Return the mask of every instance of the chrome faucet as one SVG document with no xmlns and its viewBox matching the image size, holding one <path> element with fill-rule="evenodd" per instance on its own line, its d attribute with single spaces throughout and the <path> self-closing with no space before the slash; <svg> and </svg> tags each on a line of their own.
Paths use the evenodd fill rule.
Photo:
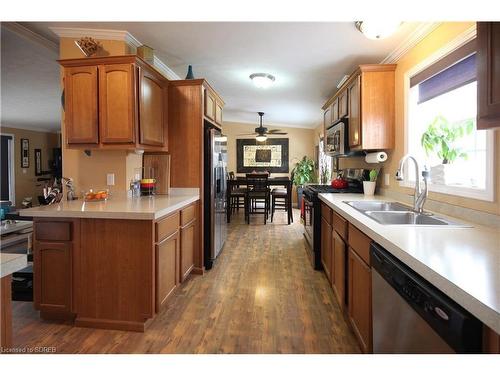
<svg viewBox="0 0 500 375">
<path fill-rule="evenodd" d="M 399 161 L 399 165 L 398 169 L 396 173 L 396 180 L 400 181 L 404 180 L 403 168 L 406 160 L 410 159 L 414 162 L 416 171 L 415 182 L 414 202 L 414 206 L 413 210 L 418 213 L 423 213 L 423 207 L 427 198 L 428 194 L 428 186 L 429 172 L 424 166 L 424 171 L 422 171 L 422 175 L 424 182 L 424 188 L 422 191 L 420 184 L 420 172 L 419 165 L 416 159 L 412 155 L 407 154 Z"/>
</svg>

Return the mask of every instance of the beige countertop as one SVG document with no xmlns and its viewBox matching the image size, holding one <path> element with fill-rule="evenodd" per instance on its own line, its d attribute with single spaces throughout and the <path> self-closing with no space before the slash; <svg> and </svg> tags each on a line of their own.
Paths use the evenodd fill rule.
<svg viewBox="0 0 500 375">
<path fill-rule="evenodd" d="M 25 254 L 0 253 L 0 278 L 2 278 L 18 271 L 26 267 L 27 265 L 27 255 Z"/>
<path fill-rule="evenodd" d="M 85 202 L 81 200 L 67 201 L 64 200 L 57 204 L 46 206 L 41 206 L 20 210 L 20 216 L 43 217 L 95 218 L 112 219 L 154 220 L 166 215 L 194 202 L 199 200 L 199 193 L 180 193 L 168 195 L 158 195 L 150 197 L 129 198 L 125 195 L 113 195 L 107 201 L 99 202 Z"/>
<path fill-rule="evenodd" d="M 374 200 L 392 200 L 385 197 L 377 196 L 369 198 L 359 194 L 319 194 L 320 199 L 388 251 L 495 331 L 500 335 L 500 234 L 496 229 L 468 223 L 442 214 L 437 215 L 451 219 L 456 222 L 468 224 L 472 227 L 466 227 L 386 225 L 380 224 L 343 202 L 345 201 Z"/>
</svg>

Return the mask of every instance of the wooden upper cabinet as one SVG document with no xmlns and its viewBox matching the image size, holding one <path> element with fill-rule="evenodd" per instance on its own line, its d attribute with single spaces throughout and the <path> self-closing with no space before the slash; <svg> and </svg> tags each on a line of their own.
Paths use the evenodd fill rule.
<svg viewBox="0 0 500 375">
<path fill-rule="evenodd" d="M 350 78 L 327 103 L 332 103 L 337 112 L 332 114 L 332 118 L 348 117 L 348 134 L 349 146 L 353 151 L 390 149 L 394 147 L 395 121 L 395 64 L 361 64 L 356 71 L 352 73 Z"/>
<path fill-rule="evenodd" d="M 168 80 L 146 62 L 134 55 L 99 57 L 59 60 L 64 69 L 65 102 L 65 128 L 66 142 L 69 147 L 78 148 L 140 149 L 160 151 L 167 151 L 168 138 Z"/>
<path fill-rule="evenodd" d="M 222 126 L 222 120 L 223 106 L 221 102 L 217 100 L 216 102 L 215 113 L 215 121 L 217 124 Z"/>
<path fill-rule="evenodd" d="M 324 110 L 324 129 L 326 130 L 331 124 L 331 105 Z"/>
<path fill-rule="evenodd" d="M 110 144 L 117 143 L 133 143 L 135 140 L 135 109 L 136 105 L 135 84 L 135 66 L 132 64 L 112 64 L 99 66 L 99 105 L 101 142 Z"/>
<path fill-rule="evenodd" d="M 147 70 L 140 68 L 139 87 L 139 113 L 140 143 L 145 145 L 160 146 L 164 146 L 164 131 L 167 118 L 166 111 L 166 100 L 167 90 L 165 82 L 158 77 Z"/>
<path fill-rule="evenodd" d="M 331 123 L 333 123 L 339 119 L 339 105 L 338 98 L 334 100 L 333 104 L 332 102 L 331 112 Z"/>
<path fill-rule="evenodd" d="M 215 113 L 216 109 L 215 108 L 216 100 L 212 93 L 207 89 L 205 89 L 205 99 L 204 112 L 205 116 L 211 120 L 215 121 Z"/>
<path fill-rule="evenodd" d="M 349 137 L 348 135 L 349 143 L 349 147 L 356 147 L 361 145 L 361 122 L 360 99 L 361 77 L 359 74 L 350 84 L 347 88 L 348 101 L 349 113 L 349 123 L 348 127 Z"/>
<path fill-rule="evenodd" d="M 65 106 L 64 104 L 65 116 L 65 124 L 66 142 L 69 144 L 99 144 L 98 127 L 98 73 L 97 66 L 80 66 L 78 67 L 70 67 L 65 69 L 64 80 Z"/>
<path fill-rule="evenodd" d="M 477 129 L 484 129 L 500 127 L 500 22 L 477 22 L 477 89 L 478 101 L 477 106 L 478 110 L 477 119 Z"/>
<path fill-rule="evenodd" d="M 343 90 L 339 95 L 338 100 L 338 118 L 340 118 L 344 117 L 348 115 L 348 94 L 347 90 Z"/>
</svg>

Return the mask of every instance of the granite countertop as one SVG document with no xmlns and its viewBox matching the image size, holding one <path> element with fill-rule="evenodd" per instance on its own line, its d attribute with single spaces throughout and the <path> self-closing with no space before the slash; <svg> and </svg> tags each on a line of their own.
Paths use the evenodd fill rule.
<svg viewBox="0 0 500 375">
<path fill-rule="evenodd" d="M 388 251 L 495 331 L 500 335 L 500 234 L 496 229 L 465 222 L 442 214 L 436 214 L 454 221 L 470 225 L 470 227 L 384 225 L 380 224 L 343 202 L 345 201 L 374 200 L 394 201 L 383 196 L 368 197 L 358 194 L 319 194 L 320 199 Z"/>
<path fill-rule="evenodd" d="M 154 220 L 162 217 L 196 201 L 199 200 L 199 193 L 178 193 L 169 195 L 158 195 L 150 197 L 129 198 L 124 194 L 110 197 L 107 201 L 97 202 L 85 202 L 82 200 L 66 201 L 64 200 L 57 204 L 46 206 L 41 206 L 20 210 L 20 216 L 39 217 L 58 217 L 81 218 L 121 219 L 144 220 Z"/>
<path fill-rule="evenodd" d="M 2 278 L 18 271 L 26 267 L 27 265 L 27 255 L 25 254 L 0 253 L 0 278 Z"/>
</svg>

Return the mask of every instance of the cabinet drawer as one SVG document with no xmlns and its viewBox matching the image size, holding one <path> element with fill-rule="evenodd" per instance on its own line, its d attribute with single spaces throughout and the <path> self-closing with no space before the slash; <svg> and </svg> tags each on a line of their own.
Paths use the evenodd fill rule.
<svg viewBox="0 0 500 375">
<path fill-rule="evenodd" d="M 370 258 L 370 244 L 372 240 L 349 222 L 348 229 L 348 241 L 349 245 L 356 253 L 367 265 L 371 265 Z"/>
<path fill-rule="evenodd" d="M 322 203 L 321 206 L 321 215 L 331 226 L 332 220 L 332 211 L 326 204 Z"/>
<path fill-rule="evenodd" d="M 181 226 L 184 226 L 189 223 L 196 218 L 196 204 L 193 204 L 181 210 Z"/>
<path fill-rule="evenodd" d="M 175 212 L 175 213 L 165 218 L 160 219 L 155 225 L 155 241 L 158 242 L 171 235 L 177 231 L 179 226 L 179 212 Z"/>
<path fill-rule="evenodd" d="M 35 239 L 38 241 L 72 241 L 71 228 L 71 222 L 47 221 L 41 222 L 35 222 Z"/>
<path fill-rule="evenodd" d="M 347 221 L 341 216 L 334 211 L 332 211 L 332 223 L 333 227 L 341 237 L 345 240 L 347 240 Z"/>
</svg>

